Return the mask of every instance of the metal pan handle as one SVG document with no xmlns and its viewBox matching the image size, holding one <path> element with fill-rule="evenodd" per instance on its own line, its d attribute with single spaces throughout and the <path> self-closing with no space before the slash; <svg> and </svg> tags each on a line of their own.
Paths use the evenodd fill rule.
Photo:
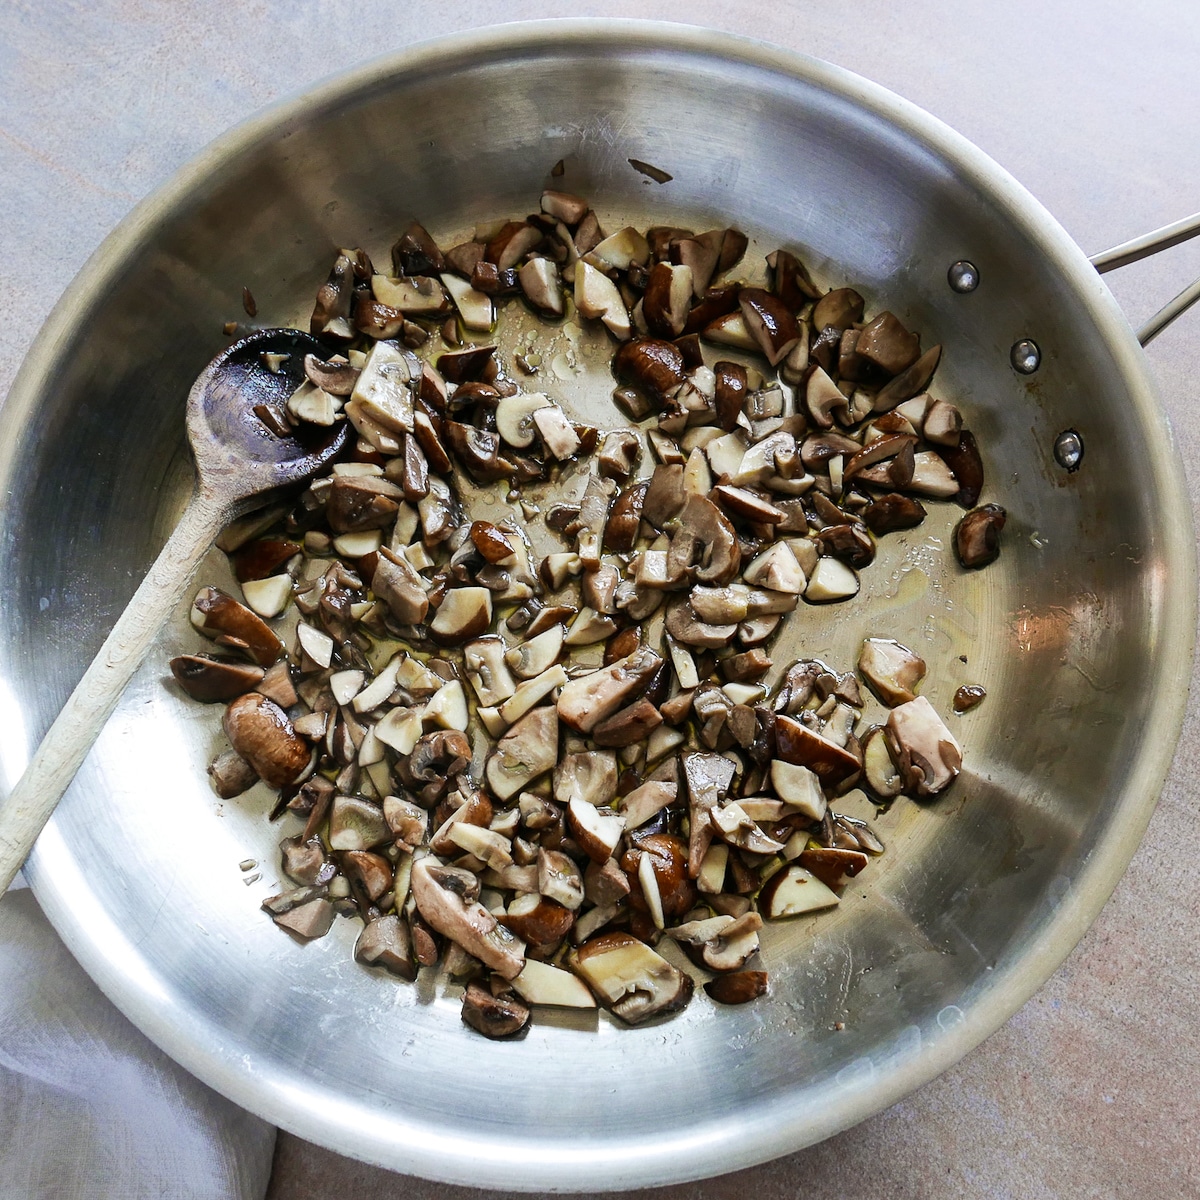
<svg viewBox="0 0 1200 1200">
<path fill-rule="evenodd" d="M 1103 274 L 1146 258 L 1200 235 L 1200 212 L 1128 241 L 1093 256 L 1089 260 L 1099 273 Z M 1162 307 L 1136 334 L 1143 348 L 1177 318 L 1200 299 L 1200 281 L 1199 279 Z"/>
</svg>

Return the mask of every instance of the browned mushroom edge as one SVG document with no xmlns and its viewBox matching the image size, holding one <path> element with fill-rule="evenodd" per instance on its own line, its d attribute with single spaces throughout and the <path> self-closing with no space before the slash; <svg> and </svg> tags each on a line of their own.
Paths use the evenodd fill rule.
<svg viewBox="0 0 1200 1200">
<path fill-rule="evenodd" d="M 337 913 L 362 919 L 355 959 L 406 980 L 439 964 L 463 987 L 463 1021 L 489 1038 L 526 1030 L 532 1005 L 603 1006 L 629 1025 L 668 1016 L 694 997 L 689 958 L 715 1003 L 743 1004 L 770 990 L 757 958 L 762 921 L 828 909 L 884 845 L 868 824 L 836 809 L 855 787 L 878 806 L 940 794 L 961 770 L 961 747 L 924 694 L 925 661 L 881 632 L 864 640 L 858 673 L 884 707 L 873 713 L 857 678 L 816 660 L 774 664 L 769 645 L 799 604 L 848 600 L 875 556 L 875 539 L 922 523 L 928 502 L 968 506 L 954 541 L 964 567 L 994 560 L 1005 510 L 977 503 L 984 483 L 982 456 L 958 406 L 928 392 L 943 352 L 848 286 L 822 291 L 794 250 L 769 254 L 766 287 L 733 276 L 749 243 L 737 229 L 625 228 L 606 233 L 584 197 L 552 188 L 532 215 L 479 228 L 476 239 L 444 250 L 417 221 L 398 236 L 386 276 L 361 249 L 342 249 L 318 294 L 310 325 L 331 348 L 305 360 L 305 382 L 287 409 L 291 424 L 351 422 L 351 451 L 292 504 L 223 536 L 245 603 L 211 586 L 196 594 L 191 620 L 217 653 L 179 655 L 170 665 L 181 688 L 198 701 L 223 702 L 230 746 L 209 769 L 219 796 L 239 795 L 260 779 L 280 793 L 271 817 L 291 812 L 302 824 L 280 843 L 285 888 L 263 908 L 297 939 L 323 937 Z M 486 339 L 497 312 L 514 303 L 551 322 L 569 312 L 602 323 L 614 340 L 615 404 L 641 426 L 599 430 L 573 422 L 539 375 L 536 354 L 517 355 L 516 374 Z M 569 459 L 588 479 L 574 499 L 510 521 L 471 520 L 459 495 L 460 472 L 481 484 L 507 480 L 516 504 L 524 485 L 551 479 Z M 541 518 L 562 548 L 535 560 L 524 528 Z M 293 606 L 300 622 L 286 647 L 275 626 Z M 960 713 L 983 697 L 976 684 L 954 694 Z"/>
</svg>

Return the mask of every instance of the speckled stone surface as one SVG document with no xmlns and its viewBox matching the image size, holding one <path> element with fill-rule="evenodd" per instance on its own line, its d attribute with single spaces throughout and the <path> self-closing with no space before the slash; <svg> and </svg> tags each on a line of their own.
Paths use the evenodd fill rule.
<svg viewBox="0 0 1200 1200">
<path fill-rule="evenodd" d="M 1184 0 L 1066 2 L 1062 0 L 865 0 L 841 9 L 815 0 L 568 3 L 395 4 L 389 0 L 250 0 L 220 5 L 184 0 L 9 0 L 0 7 L 0 291 L 0 393 L 6 390 L 47 312 L 93 249 L 130 207 L 214 136 L 267 102 L 350 65 L 423 38 L 504 20 L 551 16 L 635 16 L 686 21 L 758 36 L 861 72 L 931 111 L 980 145 L 1025 184 L 1090 253 L 1200 208 L 1200 6 Z M 747 1172 L 661 1193 L 688 1197 L 959 1198 L 1183 1197 L 1200 1195 L 1200 951 L 1200 879 L 1195 775 L 1200 737 L 1193 703 L 1168 785 L 1143 845 L 1103 914 L 1057 974 L 1007 1025 L 954 1069 L 893 1108 L 828 1142 Z M 270 1195 L 277 1200 L 327 1200 L 353 1195 L 419 1200 L 477 1195 L 378 1171 L 282 1135 Z M 1149 352 L 1189 475 L 1194 508 L 1200 493 L 1200 312 L 1163 334 Z M 1200 273 L 1200 240 L 1108 278 L 1135 326 Z"/>
</svg>

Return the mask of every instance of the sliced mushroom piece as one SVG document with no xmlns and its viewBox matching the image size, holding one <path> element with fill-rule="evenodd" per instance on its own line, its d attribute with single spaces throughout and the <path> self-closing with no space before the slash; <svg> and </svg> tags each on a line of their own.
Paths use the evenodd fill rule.
<svg viewBox="0 0 1200 1200">
<path fill-rule="evenodd" d="M 509 650 L 505 654 L 505 661 L 515 674 L 523 679 L 529 679 L 539 675 L 555 664 L 562 652 L 564 640 L 564 630 L 562 625 L 555 625 L 541 633 Z"/>
<path fill-rule="evenodd" d="M 873 403 L 875 412 L 885 412 L 925 391 L 939 364 L 942 350 L 941 345 L 936 345 L 925 352 L 910 366 L 898 374 L 876 393 Z"/>
<path fill-rule="evenodd" d="M 766 483 L 773 477 L 783 473 L 782 467 L 787 466 L 789 473 L 793 473 L 796 455 L 796 445 L 794 436 L 785 430 L 780 430 L 756 442 L 747 449 L 731 482 L 738 487 L 752 486 Z"/>
<path fill-rule="evenodd" d="M 404 498 L 402 489 L 387 479 L 375 476 L 335 476 L 329 489 L 325 515 L 330 528 L 336 534 L 385 528 L 393 523 L 399 510 L 399 503 Z"/>
<path fill-rule="evenodd" d="M 765 854 L 774 854 L 783 849 L 783 844 L 765 834 L 737 801 L 729 801 L 711 810 L 709 814 L 710 823 L 721 838 L 731 845 L 752 853 Z"/>
<path fill-rule="evenodd" d="M 863 777 L 869 790 L 882 801 L 892 800 L 903 791 L 904 782 L 893 761 L 886 731 L 882 726 L 876 726 L 870 730 L 862 740 L 863 762 Z"/>
<path fill-rule="evenodd" d="M 228 701 L 257 687 L 265 674 L 262 667 L 230 658 L 199 655 L 183 655 L 170 660 L 171 672 L 182 689 L 192 698 L 201 702 Z"/>
<path fill-rule="evenodd" d="M 517 272 L 518 281 L 525 296 L 532 306 L 542 313 L 554 317 L 562 317 L 565 307 L 564 295 L 557 266 L 551 259 L 538 257 L 530 259 Z"/>
<path fill-rule="evenodd" d="M 960 441 L 962 426 L 962 416 L 957 407 L 945 401 L 939 399 L 933 401 L 926 412 L 922 431 L 927 440 L 937 444 L 956 447 Z"/>
<path fill-rule="evenodd" d="M 645 237 L 633 227 L 627 226 L 599 242 L 586 254 L 603 268 L 619 271 L 627 271 L 632 264 L 646 264 L 650 258 L 650 247 Z"/>
<path fill-rule="evenodd" d="M 570 458 L 579 451 L 581 444 L 580 438 L 562 410 L 556 404 L 536 409 L 531 417 L 545 448 L 555 459 L 564 460 Z"/>
<path fill-rule="evenodd" d="M 575 264 L 574 298 L 576 307 L 581 315 L 587 318 L 599 319 L 617 339 L 624 342 L 629 338 L 632 331 L 628 310 L 617 286 L 608 276 L 584 259 Z"/>
<path fill-rule="evenodd" d="M 604 1005 L 627 1024 L 635 1025 L 657 1016 L 663 1016 L 682 1010 L 690 1001 L 694 986 L 690 976 L 680 971 L 643 942 L 625 933 L 613 932 L 593 937 L 571 952 L 568 961 L 572 970 L 580 975 Z"/>
<path fill-rule="evenodd" d="M 511 902 L 500 921 L 529 945 L 540 946 L 551 945 L 560 941 L 570 930 L 574 922 L 573 912 L 553 900 L 534 892 L 519 896 Z"/>
<path fill-rule="evenodd" d="M 939 453 L 932 451 L 920 451 L 915 454 L 912 478 L 904 490 L 921 495 L 944 499 L 955 497 L 959 493 L 960 485 L 948 464 Z"/>
<path fill-rule="evenodd" d="M 547 188 L 542 194 L 540 203 L 541 211 L 569 226 L 577 225 L 589 213 L 589 205 L 586 200 L 576 195 Z"/>
<path fill-rule="evenodd" d="M 886 311 L 877 316 L 862 329 L 853 350 L 857 356 L 877 366 L 891 376 L 898 375 L 916 362 L 920 356 L 920 338 L 910 331 L 891 313 Z"/>
<path fill-rule="evenodd" d="M 509 995 L 497 996 L 477 983 L 470 983 L 465 990 L 462 1001 L 461 1015 L 463 1022 L 484 1036 L 493 1039 L 509 1038 L 519 1034 L 529 1025 L 531 1015 L 528 1006 Z"/>
<path fill-rule="evenodd" d="M 383 802 L 383 811 L 385 820 L 397 843 L 411 853 L 425 841 L 428 835 L 429 816 L 426 810 L 409 800 L 394 796 L 386 796 Z"/>
<path fill-rule="evenodd" d="M 758 897 L 759 910 L 771 919 L 781 919 L 836 906 L 839 902 L 838 895 L 813 874 L 796 863 L 791 863 L 775 873 L 764 885 Z"/>
<path fill-rule="evenodd" d="M 748 328 L 742 314 L 740 310 L 727 312 L 712 320 L 699 331 L 702 339 L 751 353 L 761 352 L 761 348 L 757 339 Z"/>
<path fill-rule="evenodd" d="M 216 587 L 204 587 L 196 594 L 191 611 L 191 623 L 201 634 L 245 653 L 261 667 L 269 667 L 284 653 L 284 647 L 279 638 L 262 619 L 250 609 Z"/>
<path fill-rule="evenodd" d="M 682 512 L 689 496 L 684 486 L 684 467 L 680 464 L 660 464 L 656 466 L 645 490 L 640 516 L 657 529 L 662 530 Z"/>
<path fill-rule="evenodd" d="M 353 335 L 353 329 L 349 320 L 357 278 L 369 278 L 371 269 L 369 260 L 363 251 L 355 249 L 341 249 L 338 254 L 327 278 L 318 291 L 314 308 L 310 320 L 310 332 L 315 335 L 324 335 L 348 341 Z"/>
<path fill-rule="evenodd" d="M 407 926 L 394 913 L 372 919 L 365 925 L 356 942 L 354 950 L 355 959 L 365 965 L 382 967 L 389 972 L 411 982 L 416 979 L 418 971 L 413 954 L 411 935 Z"/>
<path fill-rule="evenodd" d="M 440 277 L 442 283 L 450 294 L 464 327 L 470 330 L 482 332 L 490 332 L 495 320 L 493 301 L 490 297 L 472 287 L 468 281 L 452 274 L 442 273 Z"/>
<path fill-rule="evenodd" d="M 590 751 L 566 755 L 555 768 L 553 785 L 555 801 L 565 806 L 575 797 L 595 806 L 607 805 L 614 799 L 617 790 L 618 772 L 616 757 L 611 752 L 599 751 Z"/>
<path fill-rule="evenodd" d="M 774 758 L 770 765 L 770 781 L 775 794 L 791 808 L 814 821 L 820 821 L 825 815 L 827 802 L 816 773 L 808 767 Z"/>
<path fill-rule="evenodd" d="M 491 623 L 493 611 L 491 595 L 487 588 L 471 586 L 448 589 L 428 628 L 430 636 L 441 645 L 459 645 L 486 632 Z"/>
<path fill-rule="evenodd" d="M 712 490 L 712 498 L 725 509 L 734 515 L 758 524 L 779 525 L 785 521 L 786 515 L 784 510 L 756 492 L 729 484 L 719 484 Z M 744 455 L 739 450 L 739 464 Z"/>
<path fill-rule="evenodd" d="M 798 865 L 808 871 L 832 890 L 839 892 L 868 865 L 869 856 L 861 851 L 837 847 L 805 848 L 795 861 Z"/>
<path fill-rule="evenodd" d="M 494 795 L 501 800 L 509 799 L 525 788 L 528 784 L 553 767 L 558 759 L 558 714 L 553 704 L 533 709 L 513 725 L 497 743 L 486 767 L 486 779 Z"/>
<path fill-rule="evenodd" d="M 720 975 L 704 984 L 704 990 L 711 999 L 723 1005 L 736 1005 L 748 1003 L 768 992 L 768 973 L 760 970 L 743 970 Z"/>
<path fill-rule="evenodd" d="M 666 630 L 674 638 L 685 645 L 716 649 L 728 644 L 737 631 L 737 624 L 710 624 L 701 620 L 689 602 L 685 600 L 671 605 L 668 609 L 666 620 Z"/>
<path fill-rule="evenodd" d="M 712 230 L 695 237 L 678 237 L 671 241 L 669 248 L 670 259 L 672 263 L 688 267 L 691 271 L 693 294 L 697 300 L 703 297 L 716 273 L 726 235 L 726 230 Z"/>
<path fill-rule="evenodd" d="M 985 566 L 996 560 L 1000 551 L 999 535 L 1007 520 L 1007 514 L 1004 508 L 995 504 L 988 504 L 967 513 L 955 528 L 955 549 L 961 563 L 965 568 L 976 569 Z"/>
<path fill-rule="evenodd" d="M 939 453 L 949 467 L 958 483 L 959 489 L 953 498 L 963 508 L 970 509 L 976 506 L 984 484 L 984 470 L 974 436 L 969 430 L 963 429 L 956 446 L 941 446 Z"/>
<path fill-rule="evenodd" d="M 800 329 L 792 312 L 780 297 L 761 288 L 743 287 L 739 295 L 739 304 L 745 325 L 760 350 L 773 368 L 779 365 L 800 339 Z"/>
<path fill-rule="evenodd" d="M 310 748 L 304 738 L 297 734 L 287 714 L 274 702 L 257 693 L 248 693 L 235 698 L 228 706 L 223 719 L 223 728 L 234 749 L 270 787 L 282 788 L 296 781 L 309 766 Z"/>
<path fill-rule="evenodd" d="M 397 275 L 427 275 L 433 272 L 439 272 L 445 268 L 445 258 L 436 243 L 422 225 L 413 220 L 390 249 L 393 267 Z"/>
<path fill-rule="evenodd" d="M 661 260 L 651 268 L 643 296 L 642 313 L 651 334 L 665 338 L 675 338 L 681 334 L 685 326 L 693 295 L 693 273 L 689 265 L 675 265 Z"/>
<path fill-rule="evenodd" d="M 863 509 L 860 515 L 863 521 L 872 532 L 878 536 L 891 532 L 915 527 L 921 524 L 927 514 L 923 506 L 915 499 L 896 493 L 890 493 L 878 497 Z"/>
<path fill-rule="evenodd" d="M 824 788 L 835 789 L 860 771 L 862 766 L 856 756 L 786 714 L 778 713 L 774 719 L 774 731 L 776 742 L 776 757 L 783 761 L 807 767 L 817 776 Z"/>
<path fill-rule="evenodd" d="M 895 487 L 905 487 L 911 480 L 914 468 L 916 439 L 913 435 L 896 434 L 883 436 L 872 441 L 846 461 L 843 470 L 843 481 L 846 485 L 863 471 L 878 464 L 904 456 L 905 461 L 901 470 L 889 470 L 884 477 Z"/>
<path fill-rule="evenodd" d="M 672 342 L 648 337 L 640 337 L 627 342 L 618 349 L 613 360 L 613 370 L 618 380 L 637 389 L 657 408 L 662 407 L 686 378 L 686 370 L 681 351 Z"/>
<path fill-rule="evenodd" d="M 322 937 L 330 931 L 335 915 L 335 909 L 328 899 L 323 896 L 318 896 L 280 912 L 272 912 L 273 921 L 282 928 L 306 941 Z"/>
<path fill-rule="evenodd" d="M 500 871 L 513 864 L 510 839 L 493 830 L 468 823 L 465 818 L 450 825 L 443 835 L 447 841 L 485 864 L 493 870 Z"/>
<path fill-rule="evenodd" d="M 811 603 L 828 603 L 846 600 L 857 594 L 859 587 L 858 577 L 852 568 L 833 557 L 822 557 L 818 561 L 814 570 L 808 579 L 804 594 L 805 600 Z"/>
<path fill-rule="evenodd" d="M 371 349 L 356 382 L 346 412 L 353 422 L 358 414 L 392 434 L 413 432 L 414 405 L 410 382 L 413 376 L 413 367 L 408 353 L 391 341 L 378 341 Z"/>
<path fill-rule="evenodd" d="M 338 794 L 334 796 L 330 808 L 328 841 L 331 849 L 338 851 L 358 851 L 367 850 L 390 840 L 391 835 L 389 827 L 381 809 L 363 798 Z"/>
<path fill-rule="evenodd" d="M 643 513 L 644 502 L 649 486 L 645 480 L 624 489 L 612 504 L 604 532 L 602 548 L 611 553 L 623 554 L 632 551 L 636 542 Z M 680 476 L 680 490 L 682 494 L 682 485 Z"/>
<path fill-rule="evenodd" d="M 894 752 L 894 758 L 907 792 L 923 796 L 935 795 L 949 785 L 958 774 L 962 763 L 961 748 L 927 698 L 922 696 L 890 710 L 886 725 Z"/>
<path fill-rule="evenodd" d="M 577 911 L 583 903 L 585 892 L 583 875 L 572 859 L 563 852 L 539 847 L 537 860 L 538 890 L 540 894 L 553 900 L 572 912 Z"/>
<path fill-rule="evenodd" d="M 624 747 L 643 742 L 655 728 L 662 724 L 662 718 L 658 710 L 650 701 L 643 697 L 595 726 L 591 736 L 596 745 L 604 747 Z"/>
<path fill-rule="evenodd" d="M 601 475 L 613 478 L 627 478 L 636 466 L 641 453 L 641 443 L 637 435 L 631 430 L 613 430 L 606 432 L 596 458 Z"/>
<path fill-rule="evenodd" d="M 373 903 L 392 887 L 393 874 L 390 862 L 380 854 L 363 851 L 349 851 L 341 855 L 341 863 L 343 872 L 360 893 Z"/>
<path fill-rule="evenodd" d="M 437 859 L 430 856 L 416 861 L 413 866 L 411 880 L 412 895 L 421 916 L 432 928 L 457 944 L 506 979 L 514 979 L 524 965 L 524 943 L 502 925 L 477 901 L 479 880 L 469 872 L 439 865 Z"/>
<path fill-rule="evenodd" d="M 309 382 L 316 388 L 330 395 L 337 396 L 350 396 L 361 371 L 346 360 L 339 358 L 325 362 L 312 354 L 306 354 L 304 361 L 305 375 Z"/>
<path fill-rule="evenodd" d="M 836 328 L 839 332 L 862 320 L 865 302 L 862 296 L 852 288 L 839 288 L 831 291 L 817 301 L 811 316 L 811 322 L 815 330 L 823 330 L 830 326 Z"/>
<path fill-rule="evenodd" d="M 229 799 L 242 794 L 260 780 L 254 768 L 234 750 L 230 749 L 219 755 L 208 767 L 208 772 L 217 795 L 223 799 Z"/>
<path fill-rule="evenodd" d="M 431 317 L 443 315 L 451 311 L 450 299 L 437 279 L 430 276 L 406 276 L 393 277 L 377 274 L 371 278 L 371 291 L 377 301 L 382 305 L 401 311 L 407 316 Z"/>
<path fill-rule="evenodd" d="M 596 1001 L 586 985 L 576 976 L 551 964 L 528 958 L 522 972 L 512 981 L 513 988 L 528 1004 L 556 1007 L 588 1009 L 596 1007 Z"/>
<path fill-rule="evenodd" d="M 750 562 L 744 570 L 742 577 L 745 583 L 792 595 L 799 595 L 805 590 L 806 579 L 793 551 L 786 541 L 774 544 Z"/>
<path fill-rule="evenodd" d="M 917 654 L 893 639 L 869 638 L 864 641 L 858 662 L 858 669 L 870 687 L 884 704 L 892 707 L 913 700 L 915 696 L 914 688 L 925 676 L 926 664 Z"/>
<path fill-rule="evenodd" d="M 627 832 L 639 828 L 677 800 L 678 786 L 675 782 L 651 780 L 642 784 L 626 795 L 620 803 L 620 812 L 625 819 Z"/>
<path fill-rule="evenodd" d="M 557 701 L 557 711 L 562 721 L 577 732 L 588 733 L 642 691 L 663 662 L 660 656 L 646 647 L 640 647 L 629 656 L 601 669 L 571 680 L 564 685 Z"/>
<path fill-rule="evenodd" d="M 596 570 L 600 565 L 603 545 L 610 504 L 618 489 L 613 480 L 595 474 L 588 478 L 588 483 L 581 501 L 576 538 L 576 548 L 585 570 Z"/>
<path fill-rule="evenodd" d="M 371 584 L 372 590 L 402 624 L 416 625 L 424 621 L 429 609 L 429 600 L 425 582 L 404 556 L 394 553 L 386 547 L 380 547 Z"/>
<path fill-rule="evenodd" d="M 578 797 L 573 797 L 567 807 L 567 821 L 573 837 L 589 858 L 598 863 L 603 863 L 613 856 L 624 832 L 625 822 L 622 816 L 611 809 L 595 806 Z"/>
<path fill-rule="evenodd" d="M 500 397 L 495 412 L 496 427 L 501 437 L 509 445 L 519 449 L 527 448 L 533 443 L 536 433 L 532 417 L 537 410 L 549 407 L 552 402 L 543 393 L 518 393 L 511 396 Z"/>
<path fill-rule="evenodd" d="M 756 911 L 751 911 L 738 918 L 723 915 L 703 920 L 689 922 L 665 931 L 675 940 L 695 948 L 697 959 L 701 965 L 714 972 L 730 972 L 742 970 L 747 962 L 759 949 L 758 934 L 763 924 L 761 916 Z"/>
<path fill-rule="evenodd" d="M 689 801 L 689 817 L 688 874 L 693 880 L 697 877 L 713 837 L 713 830 L 708 815 L 725 797 L 734 777 L 735 767 L 731 760 L 719 754 L 689 753 L 683 756 L 683 766 Z"/>
<path fill-rule="evenodd" d="M 668 556 L 668 574 L 674 578 L 693 577 L 702 582 L 719 586 L 729 583 L 738 573 L 741 563 L 741 554 L 738 539 L 729 521 L 712 502 L 703 496 L 688 493 L 679 520 L 679 526 L 672 536 Z"/>
</svg>

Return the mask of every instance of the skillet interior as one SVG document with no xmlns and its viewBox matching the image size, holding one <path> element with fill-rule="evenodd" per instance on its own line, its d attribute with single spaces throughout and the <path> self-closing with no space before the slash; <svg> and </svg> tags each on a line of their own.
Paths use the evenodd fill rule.
<svg viewBox="0 0 1200 1200">
<path fill-rule="evenodd" d="M 533 1188 L 627 1187 L 728 1171 L 818 1139 L 881 1108 L 952 1062 L 1004 1020 L 1062 959 L 1108 895 L 1141 835 L 1175 744 L 1190 665 L 1196 573 L 1178 463 L 1134 340 L 1106 290 L 1056 224 L 994 164 L 924 114 L 848 73 L 724 36 L 644 25 L 555 23 L 466 36 L 364 69 L 236 130 L 134 213 L 95 255 L 51 318 L 0 415 L 0 700 L 9 730 L 3 762 L 11 781 L 160 545 L 191 488 L 182 436 L 182 400 L 249 285 L 267 323 L 301 316 L 337 245 L 363 244 L 380 261 L 401 224 L 418 215 L 440 236 L 532 205 L 554 160 L 567 159 L 566 186 L 590 197 L 604 221 L 738 222 L 766 249 L 793 245 L 828 283 L 848 282 L 947 349 L 936 390 L 961 404 L 984 449 L 991 498 L 1011 513 L 999 564 L 967 578 L 948 559 L 946 510 L 868 569 L 856 604 L 800 613 L 788 649 L 849 666 L 864 634 L 890 634 L 921 648 L 932 663 L 927 693 L 943 712 L 960 682 L 984 682 L 990 698 L 954 726 L 967 751 L 967 773 L 948 798 L 926 809 L 903 803 L 877 823 L 890 849 L 835 914 L 779 928 L 765 944 L 774 996 L 747 1009 L 716 1012 L 703 1000 L 671 1023 L 633 1031 L 549 1017 L 521 1044 L 486 1043 L 464 1030 L 442 989 L 399 987 L 353 966 L 349 923 L 304 949 L 281 937 L 256 910 L 276 873 L 263 800 L 216 804 L 203 776 L 220 724 L 162 685 L 166 657 L 196 645 L 182 612 L 128 693 L 29 864 L 38 897 L 72 949 L 122 1009 L 181 1062 L 234 1099 L 308 1138 L 392 1167 L 457 1182 Z M 1049 455 L 1055 433 L 1071 425 L 1085 435 L 1085 469 L 1067 477 Z M 1028 381 L 1009 368 L 1008 347 L 1030 336 L 1044 349 L 1044 367 Z M 963 256 L 979 265 L 984 285 L 968 297 L 947 288 L 946 267 Z M 575 403 L 603 416 L 608 387 L 573 385 Z M 630 170 L 629 156 L 659 164 L 676 177 L 662 188 Z M 266 863 L 263 880 L 246 887 L 236 864 L 250 855 Z"/>
</svg>

